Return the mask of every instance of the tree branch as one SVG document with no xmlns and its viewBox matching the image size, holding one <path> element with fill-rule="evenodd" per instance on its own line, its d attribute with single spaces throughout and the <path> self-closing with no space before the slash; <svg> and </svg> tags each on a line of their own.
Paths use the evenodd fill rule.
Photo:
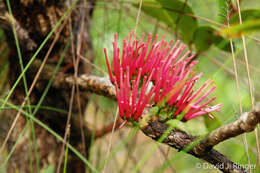
<svg viewBox="0 0 260 173">
<path fill-rule="evenodd" d="M 195 147 L 188 150 L 187 153 L 191 154 L 197 158 L 202 159 L 212 164 L 217 168 L 223 172 L 227 173 L 231 173 L 235 172 L 239 173 L 243 173 L 247 172 L 246 170 L 241 167 L 237 164 L 228 159 L 228 158 L 219 152 L 213 149 L 211 149 L 207 151 L 202 151 L 201 153 L 197 153 L 196 147 Z M 162 142 L 166 144 L 173 148 L 178 149 L 176 150 L 181 151 L 183 150 L 191 144 L 197 137 L 190 135 L 183 131 L 178 129 L 173 129 L 169 134 Z M 148 136 L 157 141 L 158 141 L 168 128 L 168 125 L 165 124 L 160 122 L 156 119 L 150 119 L 152 120 L 148 121 L 147 125 L 142 127 L 142 130 L 144 134 Z"/>
<path fill-rule="evenodd" d="M 259 122 L 260 120 L 260 106 L 259 103 L 255 110 L 249 113 L 246 113 L 233 123 L 219 128 L 212 132 L 197 145 L 191 149 L 186 152 L 196 157 L 204 160 L 216 166 L 220 170 L 227 173 L 236 172 L 247 172 L 247 171 L 230 160 L 226 156 L 211 148 L 219 143 L 232 137 L 238 136 L 243 133 L 252 131 Z M 113 86 L 107 78 L 101 77 L 83 75 L 76 79 L 69 77 L 64 80 L 69 84 L 71 84 L 77 80 L 81 89 L 103 95 L 111 98 L 116 100 L 115 91 Z M 173 129 L 167 137 L 162 142 L 180 151 L 182 150 L 194 141 L 197 137 L 190 135 L 183 131 L 178 129 Z M 164 133 L 169 126 L 154 119 L 153 119 L 148 121 L 146 125 L 142 127 L 142 131 L 148 136 L 157 141 Z"/>
<path fill-rule="evenodd" d="M 240 135 L 244 133 L 253 131 L 256 127 L 257 125 L 260 121 L 260 103 L 259 101 L 252 112 L 242 114 L 238 120 L 234 122 L 227 125 L 221 127 L 213 131 L 202 140 L 194 149 L 195 150 L 197 154 L 202 153 L 209 150 L 216 145 L 221 142 L 233 137 Z"/>
<path fill-rule="evenodd" d="M 235 163 L 230 160 L 225 156 L 212 148 L 219 143 L 232 137 L 240 135 L 243 133 L 252 131 L 260 121 L 260 102 L 253 111 L 249 113 L 245 113 L 236 121 L 227 125 L 221 127 L 215 130 L 208 135 L 199 142 L 194 147 L 190 148 L 187 152 L 197 158 L 202 159 L 212 164 L 217 168 L 223 172 L 229 173 L 234 172 L 239 172 L 243 173 L 247 171 Z M 80 89 L 84 91 L 92 92 L 98 94 L 108 97 L 116 101 L 116 95 L 114 87 L 108 78 L 103 77 L 99 77 L 91 75 L 82 75 L 75 79 L 74 76 L 66 76 L 58 75 L 56 82 L 54 83 L 54 87 L 71 87 L 73 83 L 77 81 Z M 173 148 L 178 149 L 179 151 L 183 150 L 191 144 L 196 139 L 198 139 L 198 137 L 190 135 L 183 131 L 178 129 L 173 129 L 169 134 L 162 142 L 168 145 Z M 146 123 L 141 128 L 144 134 L 153 139 L 157 141 L 165 132 L 168 128 L 168 125 L 161 122 L 156 118 L 153 117 Z M 47 78 L 52 75 L 52 71 L 50 66 L 46 66 L 48 73 L 44 75 L 44 78 Z M 34 68 L 37 68 L 37 64 Z"/>
<path fill-rule="evenodd" d="M 82 75 L 77 78 L 75 80 L 75 78 L 71 76 L 66 78 L 65 80 L 67 83 L 67 84 L 71 85 L 75 82 L 77 81 L 78 84 L 80 89 L 83 90 L 91 92 L 108 97 L 114 100 L 116 100 L 116 95 L 115 88 L 108 78 L 104 77 L 99 77 L 91 75 Z"/>
</svg>

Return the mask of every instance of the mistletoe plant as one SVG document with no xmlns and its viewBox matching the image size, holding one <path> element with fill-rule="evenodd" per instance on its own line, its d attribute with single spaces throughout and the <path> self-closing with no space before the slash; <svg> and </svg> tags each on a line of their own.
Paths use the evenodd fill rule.
<svg viewBox="0 0 260 173">
<path fill-rule="evenodd" d="M 195 92 L 194 87 L 195 83 L 199 80 L 203 73 L 196 74 L 193 70 L 193 68 L 199 61 L 193 60 L 194 56 L 190 51 L 184 53 L 185 45 L 178 40 L 174 45 L 172 40 L 168 43 L 163 38 L 159 41 L 157 41 L 157 34 L 152 41 L 152 34 L 149 33 L 146 43 L 144 40 L 145 35 L 144 33 L 139 41 L 134 33 L 132 31 L 123 42 L 122 53 L 117 45 L 117 34 L 114 35 L 113 50 L 113 64 L 111 68 L 106 49 L 104 49 L 107 66 L 109 74 L 110 80 L 115 86 L 120 116 L 126 120 L 137 121 L 142 118 L 142 114 L 145 108 L 153 108 L 151 114 L 158 116 L 161 120 L 166 121 L 176 118 L 183 121 L 189 120 L 205 114 L 212 118 L 214 117 L 210 115 L 211 112 L 220 110 L 221 104 L 210 106 L 210 103 L 216 99 L 216 96 L 210 99 L 206 100 L 207 96 L 217 87 L 211 79 L 207 81 Z"/>
</svg>

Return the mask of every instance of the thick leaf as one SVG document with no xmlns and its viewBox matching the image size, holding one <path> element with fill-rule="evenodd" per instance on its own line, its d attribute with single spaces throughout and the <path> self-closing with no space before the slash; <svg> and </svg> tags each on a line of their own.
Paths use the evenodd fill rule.
<svg viewBox="0 0 260 173">
<path fill-rule="evenodd" d="M 197 52 L 200 52 L 205 51 L 210 48 L 210 47 L 213 43 L 215 39 L 213 38 L 215 38 L 214 33 L 215 35 L 215 31 L 212 27 L 208 26 L 202 26 L 198 28 L 197 29 L 194 34 L 194 42 Z"/>
<path fill-rule="evenodd" d="M 192 41 L 194 32 L 198 26 L 198 24 L 197 19 L 190 16 L 194 14 L 191 7 L 186 3 L 176 0 L 157 0 L 163 7 L 171 17 L 174 21 L 176 26 L 177 32 L 179 32 L 181 36 L 182 39 L 187 43 L 191 43 Z"/>
<path fill-rule="evenodd" d="M 241 11 L 241 15 L 243 23 L 246 21 L 258 19 L 260 19 L 260 9 L 246 9 L 248 10 L 243 10 Z M 238 13 L 234 14 L 230 19 L 230 24 L 238 24 L 239 22 L 239 18 Z"/>
<path fill-rule="evenodd" d="M 241 37 L 239 36 L 249 34 L 255 32 L 259 32 L 260 30 L 260 19 L 257 20 L 250 20 L 242 23 L 242 25 L 238 24 L 233 25 L 229 27 L 226 27 L 220 30 L 220 34 L 226 37 Z"/>
<path fill-rule="evenodd" d="M 226 39 L 221 36 L 216 36 L 214 43 L 215 46 L 224 51 L 231 52 L 230 41 L 227 39 Z M 235 45 L 235 44 L 233 41 L 233 45 Z M 235 51 L 235 46 L 233 47 L 234 49 Z"/>
<path fill-rule="evenodd" d="M 210 26 L 202 26 L 197 28 L 194 34 L 194 42 L 197 52 L 202 52 L 208 50 L 213 43 L 215 45 L 222 50 L 226 51 L 230 51 L 229 41 L 225 39 L 218 35 L 216 30 Z"/>
<path fill-rule="evenodd" d="M 193 15 L 192 9 L 186 4 L 178 0 L 156 0 L 158 1 L 152 0 L 144 0 L 142 6 L 142 10 L 147 14 L 163 22 L 171 29 L 178 32 L 180 35 L 183 41 L 187 43 L 191 43 L 193 38 L 194 31 L 195 31 L 198 25 L 197 20 L 189 15 Z M 136 3 L 134 6 L 138 6 Z"/>
<path fill-rule="evenodd" d="M 171 29 L 174 29 L 175 23 L 174 25 L 174 21 L 158 2 L 157 2 L 153 0 L 144 0 L 142 6 L 142 11 L 143 11 L 147 14 L 163 22 L 168 25 Z M 134 4 L 135 8 L 136 7 L 140 6 L 138 4 Z"/>
</svg>

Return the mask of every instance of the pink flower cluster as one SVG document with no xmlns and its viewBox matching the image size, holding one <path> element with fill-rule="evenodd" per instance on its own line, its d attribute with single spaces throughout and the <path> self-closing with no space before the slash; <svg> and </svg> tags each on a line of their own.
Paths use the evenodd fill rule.
<svg viewBox="0 0 260 173">
<path fill-rule="evenodd" d="M 143 34 L 140 40 L 137 40 L 135 35 L 131 32 L 123 42 L 122 54 L 120 56 L 120 48 L 117 47 L 117 34 L 115 34 L 113 45 L 113 65 L 111 70 L 106 49 L 104 49 L 110 80 L 115 85 L 119 109 L 120 116 L 125 119 L 129 119 L 138 120 L 145 108 L 151 106 L 150 103 L 155 103 L 160 106 L 163 102 L 167 103 L 167 106 L 174 107 L 175 112 L 168 112 L 173 116 L 184 115 L 184 120 L 189 120 L 204 114 L 208 114 L 213 111 L 220 111 L 221 103 L 210 107 L 209 104 L 217 98 L 214 97 L 207 101 L 204 101 L 206 98 L 216 87 L 211 80 L 206 81 L 197 91 L 193 91 L 193 87 L 198 80 L 202 75 L 202 73 L 195 75 L 192 69 L 199 61 L 192 60 L 194 56 L 188 51 L 184 54 L 183 51 L 187 47 L 178 41 L 173 45 L 173 41 L 167 42 L 163 39 L 157 42 L 157 35 L 152 41 L 152 36 L 150 32 L 146 42 L 143 42 L 145 34 Z"/>
</svg>

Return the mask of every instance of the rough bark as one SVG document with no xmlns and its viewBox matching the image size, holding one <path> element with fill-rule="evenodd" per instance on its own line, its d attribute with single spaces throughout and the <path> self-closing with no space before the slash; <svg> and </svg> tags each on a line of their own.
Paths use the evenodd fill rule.
<svg viewBox="0 0 260 173">
<path fill-rule="evenodd" d="M 180 151 L 188 149 L 187 150 L 186 152 L 200 159 L 202 159 L 212 164 L 217 168 L 223 172 L 228 173 L 244 173 L 248 172 L 237 164 L 233 162 L 225 156 L 219 152 L 213 149 L 210 149 L 206 151 L 197 152 L 196 148 L 196 144 L 194 144 L 195 147 L 191 147 L 187 149 L 197 137 L 191 135 L 181 130 L 177 129 L 173 129 L 162 142 Z M 156 119 L 152 120 L 149 121 L 147 125 L 142 127 L 142 131 L 148 136 L 157 141 L 161 138 L 161 137 L 167 130 L 169 126 L 165 124 L 160 122 Z"/>
<path fill-rule="evenodd" d="M 8 58 L 10 66 L 9 77 L 9 85 L 11 88 L 21 73 L 21 69 L 12 31 L 12 21 L 14 25 L 18 36 L 24 68 L 43 41 L 51 31 L 71 4 L 69 0 L 62 1 L 42 0 L 10 0 L 13 17 L 9 14 L 6 2 L 0 1 L 1 14 L 6 19 L 0 19 L 0 26 L 4 29 L 9 48 L 9 53 Z M 68 48 L 61 66 L 60 72 L 64 75 L 74 74 L 73 61 L 73 52 L 78 52 L 82 55 L 87 55 L 88 60 L 92 62 L 93 54 L 89 29 L 94 3 L 89 0 L 80 0 L 70 14 L 70 19 L 65 19 L 65 24 L 49 56 L 46 64 L 56 66 L 59 58 L 64 50 L 67 43 L 72 39 L 74 46 Z M 50 135 L 41 127 L 35 125 L 38 151 L 41 169 L 51 164 L 57 165 L 59 155 L 62 144 L 57 141 L 54 136 Z M 21 172 L 30 172 L 29 161 L 31 157 L 29 154 L 29 138 L 31 138 L 31 131 L 27 130 L 10 160 L 8 166 L 8 172 L 13 172 L 17 169 Z M 68 111 L 71 94 L 71 88 L 66 88 L 60 89 L 56 87 L 51 87 L 48 92 L 42 104 L 42 105 L 62 109 Z M 67 119 L 67 114 L 47 110 L 39 109 L 35 116 L 57 132 L 63 137 Z M 81 131 L 78 123 L 79 116 L 73 116 L 71 121 L 69 142 L 88 157 L 88 152 L 90 144 L 90 130 L 85 126 L 84 135 L 86 143 L 84 153 L 81 138 Z M 36 84 L 30 97 L 31 105 L 36 105 L 39 101 L 48 83 L 49 79 L 41 78 Z M 21 80 L 12 95 L 9 101 L 17 105 L 21 105 L 25 97 L 25 90 L 23 80 Z M 85 172 L 85 166 L 75 155 L 70 154 L 67 168 L 69 172 Z M 8 150 L 10 150 L 26 123 L 25 118 L 21 116 L 16 125 L 11 137 L 8 141 Z M 36 60 L 43 60 L 57 34 L 59 29 L 57 29 L 43 47 L 37 56 Z M 6 134 L 17 112 L 13 110 L 11 111 L 5 111 L 3 118 L 7 119 L 4 123 L 2 134 Z M 33 70 L 29 69 L 26 73 L 26 78 L 29 89 L 34 79 L 37 71 Z M 79 62 L 78 74 L 91 72 L 91 66 Z M 80 100 L 83 111 L 88 100 L 87 95 L 83 95 Z M 78 114 L 78 104 L 75 97 L 72 113 Z M 36 169 L 35 156 L 33 158 L 34 171 Z M 80 31 L 83 21 L 84 33 Z M 5 136 L 1 135 L 1 142 Z M 79 44 L 81 50 L 77 50 Z M 8 127 L 5 123 L 9 122 Z M 83 6 L 87 4 L 88 8 Z"/>
<path fill-rule="evenodd" d="M 255 109 L 248 113 L 244 113 L 237 121 L 221 127 L 215 130 L 206 136 L 204 137 L 198 138 L 198 136 L 193 136 L 179 129 L 174 128 L 166 137 L 162 142 L 180 151 L 184 150 L 188 153 L 200 159 L 202 159 L 212 164 L 217 168 L 223 172 L 230 173 L 241 173 L 248 172 L 244 168 L 233 162 L 224 155 L 217 151 L 212 148 L 219 143 L 231 138 L 253 130 L 260 121 L 260 102 L 255 107 Z M 115 90 L 112 84 L 110 83 L 108 78 L 94 76 L 88 75 L 83 75 L 76 78 L 70 77 L 66 77 L 65 81 L 65 85 L 69 86 L 77 80 L 81 89 L 85 91 L 89 91 L 106 96 L 110 98 L 115 100 Z M 145 118 L 148 113 L 143 114 L 144 120 L 141 121 L 141 128 L 144 133 L 149 137 L 157 141 L 160 139 L 167 130 L 169 126 L 166 124 L 159 121 L 158 117 L 154 117 L 149 120 Z"/>
</svg>

